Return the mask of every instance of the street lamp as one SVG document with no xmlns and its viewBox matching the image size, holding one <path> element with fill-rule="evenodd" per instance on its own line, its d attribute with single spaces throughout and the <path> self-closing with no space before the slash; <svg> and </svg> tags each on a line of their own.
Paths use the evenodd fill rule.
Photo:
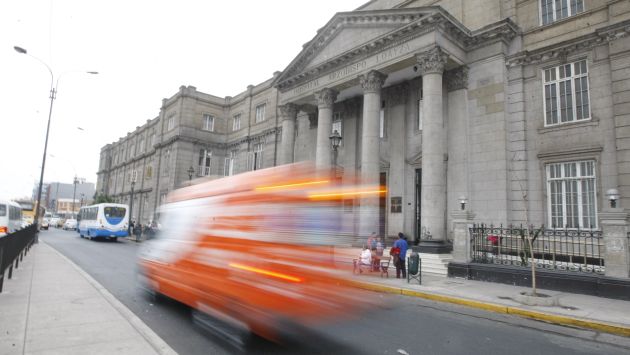
<svg viewBox="0 0 630 355">
<path fill-rule="evenodd" d="M 187 170 L 189 178 L 189 181 L 193 180 L 192 179 L 192 177 L 194 173 L 194 169 L 191 165 L 188 170 Z"/>
<path fill-rule="evenodd" d="M 133 213 L 132 215 L 133 209 L 133 198 L 134 190 L 136 179 L 135 174 L 132 174 L 130 179 L 131 181 L 130 202 L 129 214 L 130 222 L 128 225 L 128 235 L 131 236 L 132 234 L 132 230 L 131 230 L 133 219 Z"/>
<path fill-rule="evenodd" d="M 79 182 L 79 180 L 75 174 L 75 176 L 73 181 L 74 187 L 73 192 L 72 209 L 72 217 L 75 218 L 75 201 L 76 187 Z"/>
<path fill-rule="evenodd" d="M 42 160 L 39 184 L 38 188 L 37 203 L 37 208 L 35 214 L 35 223 L 39 226 L 40 208 L 41 198 L 46 158 L 47 147 L 49 136 L 50 125 L 53 105 L 56 96 L 59 80 L 62 75 L 59 75 L 55 82 L 53 72 L 49 65 L 40 59 L 28 53 L 26 49 L 18 46 L 14 46 L 14 50 L 19 53 L 27 55 L 35 59 L 44 65 L 48 70 L 51 76 L 50 95 L 50 104 L 45 141 L 43 156 Z M 99 73 L 95 71 L 89 71 L 85 73 L 94 75 Z"/>
<path fill-rule="evenodd" d="M 332 166 L 334 170 L 333 171 L 332 176 L 333 174 L 333 179 L 336 179 L 337 165 L 338 147 L 340 146 L 342 139 L 342 137 L 337 130 L 334 130 L 332 134 L 329 138 L 330 139 L 333 150 L 333 162 Z"/>
</svg>

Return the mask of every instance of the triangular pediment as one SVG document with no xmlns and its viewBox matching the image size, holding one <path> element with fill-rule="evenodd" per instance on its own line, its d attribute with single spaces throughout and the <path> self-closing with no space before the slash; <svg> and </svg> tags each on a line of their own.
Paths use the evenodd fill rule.
<svg viewBox="0 0 630 355">
<path fill-rule="evenodd" d="M 314 74 L 344 61 L 349 60 L 373 50 L 377 50 L 418 30 L 422 27 L 433 26 L 444 20 L 454 20 L 444 10 L 437 6 L 430 7 L 344 12 L 338 13 L 322 28 L 318 32 L 314 38 L 303 46 L 302 50 L 277 79 L 275 83 L 281 83 L 288 80 L 292 82 L 310 74 Z M 462 25 L 457 23 L 461 30 L 466 32 Z"/>
<path fill-rule="evenodd" d="M 323 27 L 319 30 L 313 39 L 304 45 L 302 50 L 288 66 L 274 80 L 274 85 L 283 92 L 351 63 L 391 48 L 402 41 L 407 41 L 430 31 L 440 31 L 462 48 L 473 48 L 479 44 L 498 39 L 508 43 L 519 32 L 517 27 L 511 20 L 506 19 L 472 32 L 439 6 L 346 12 L 338 13 Z"/>
<path fill-rule="evenodd" d="M 383 24 L 382 27 L 367 27 L 364 25 L 356 26 L 348 25 L 332 38 L 326 46 L 321 48 L 313 58 L 305 67 L 306 71 L 347 51 L 349 46 L 352 47 L 363 44 L 375 38 L 399 28 L 400 27 L 392 24 Z"/>
</svg>

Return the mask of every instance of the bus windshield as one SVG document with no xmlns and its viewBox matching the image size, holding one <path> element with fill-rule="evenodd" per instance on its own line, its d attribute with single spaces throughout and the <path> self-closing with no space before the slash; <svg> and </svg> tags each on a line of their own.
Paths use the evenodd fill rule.
<svg viewBox="0 0 630 355">
<path fill-rule="evenodd" d="M 122 207 L 105 207 L 104 210 L 105 217 L 114 217 L 121 218 L 125 216 L 126 209 Z"/>
</svg>

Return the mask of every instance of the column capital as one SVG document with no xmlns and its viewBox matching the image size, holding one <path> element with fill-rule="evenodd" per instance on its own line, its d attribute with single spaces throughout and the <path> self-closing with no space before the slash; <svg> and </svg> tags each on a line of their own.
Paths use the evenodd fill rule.
<svg viewBox="0 0 630 355">
<path fill-rule="evenodd" d="M 278 106 L 280 110 L 283 122 L 285 120 L 295 120 L 297 116 L 299 109 L 298 105 L 291 103 L 286 103 L 288 104 Z"/>
<path fill-rule="evenodd" d="M 454 91 L 462 89 L 467 89 L 468 85 L 468 66 L 462 66 L 461 67 L 445 72 L 445 79 L 446 83 L 447 91 Z"/>
<path fill-rule="evenodd" d="M 365 93 L 372 92 L 379 92 L 381 89 L 384 83 L 387 78 L 387 75 L 382 73 L 378 71 L 373 70 L 364 75 L 359 76 L 360 83 Z"/>
<path fill-rule="evenodd" d="M 437 46 L 425 52 L 416 55 L 416 60 L 419 66 L 421 74 L 428 74 L 433 73 L 442 74 L 444 70 L 445 65 L 448 59 L 448 55 L 438 46 Z"/>
<path fill-rule="evenodd" d="M 315 93 L 318 103 L 318 107 L 321 108 L 332 108 L 333 105 L 337 98 L 338 92 L 338 91 L 329 88 L 325 88 L 320 91 Z"/>
</svg>

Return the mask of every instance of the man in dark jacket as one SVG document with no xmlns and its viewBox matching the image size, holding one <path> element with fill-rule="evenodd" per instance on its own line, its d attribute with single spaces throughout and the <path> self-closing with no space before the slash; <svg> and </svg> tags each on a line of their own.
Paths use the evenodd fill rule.
<svg viewBox="0 0 630 355">
<path fill-rule="evenodd" d="M 400 249 L 399 259 L 396 265 L 396 277 L 400 279 L 401 272 L 402 270 L 402 277 L 406 279 L 406 270 L 405 263 L 408 246 L 406 239 L 402 232 L 398 234 L 399 239 L 395 241 L 394 246 Z"/>
</svg>

